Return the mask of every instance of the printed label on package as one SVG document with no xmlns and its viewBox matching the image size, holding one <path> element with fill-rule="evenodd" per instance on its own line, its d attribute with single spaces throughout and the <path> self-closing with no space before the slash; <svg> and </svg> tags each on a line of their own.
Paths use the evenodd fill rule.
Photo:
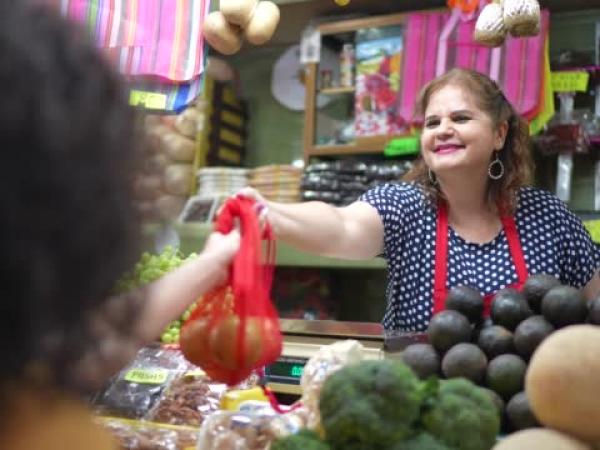
<svg viewBox="0 0 600 450">
<path fill-rule="evenodd" d="M 167 101 L 167 96 L 160 93 L 141 91 L 137 90 L 130 91 L 129 101 L 130 105 L 135 106 L 142 106 L 148 109 L 165 110 Z"/>
<path fill-rule="evenodd" d="M 161 384 L 165 383 L 168 377 L 169 372 L 165 369 L 156 368 L 154 369 L 135 369 L 129 370 L 126 374 L 124 378 L 126 381 L 143 384 Z"/>
<path fill-rule="evenodd" d="M 589 78 L 589 73 L 585 71 L 560 71 L 556 72 L 551 72 L 551 78 L 552 90 L 555 92 L 585 92 L 587 89 Z"/>
</svg>

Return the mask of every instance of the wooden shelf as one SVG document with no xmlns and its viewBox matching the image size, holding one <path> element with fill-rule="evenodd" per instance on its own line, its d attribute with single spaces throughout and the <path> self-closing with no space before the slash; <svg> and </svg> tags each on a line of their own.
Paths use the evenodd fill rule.
<svg viewBox="0 0 600 450">
<path fill-rule="evenodd" d="M 385 147 L 390 140 L 397 138 L 405 137 L 407 136 L 385 135 L 380 136 L 358 137 L 356 140 L 348 144 L 330 145 L 314 145 L 305 149 L 305 154 L 307 157 L 318 156 L 336 156 L 348 154 L 354 155 L 359 154 L 378 154 L 383 153 Z"/>
<path fill-rule="evenodd" d="M 318 94 L 329 95 L 333 95 L 349 93 L 354 93 L 355 91 L 355 86 L 351 86 L 349 87 L 335 87 L 322 89 L 317 92 Z"/>
<path fill-rule="evenodd" d="M 280 267 L 334 268 L 349 269 L 384 269 L 386 266 L 385 260 L 379 258 L 371 260 L 363 261 L 344 260 L 335 258 L 323 257 L 299 251 L 294 248 L 278 242 L 277 246 L 276 265 Z M 206 238 L 212 230 L 211 224 L 193 223 L 184 223 L 182 224 L 173 224 L 172 227 L 178 234 L 180 241 L 180 249 L 185 255 L 194 252 L 198 252 L 203 248 Z M 144 250 L 155 252 L 154 240 L 156 235 L 163 227 L 163 225 L 157 224 L 146 224 L 143 228 L 143 240 Z"/>
<path fill-rule="evenodd" d="M 344 87 L 328 88 L 319 90 L 317 84 L 319 69 L 318 63 L 307 63 L 305 67 L 305 110 L 303 138 L 304 142 L 304 159 L 307 164 L 312 156 L 336 156 L 345 155 L 376 154 L 383 153 L 386 144 L 394 136 L 377 136 L 365 138 L 356 138 L 354 142 L 348 144 L 322 145 L 314 145 L 317 140 L 317 104 L 316 99 L 318 95 L 356 94 L 356 87 Z M 327 35 L 344 34 L 364 29 L 406 24 L 407 15 L 398 13 L 379 16 L 373 16 L 336 22 L 322 23 L 316 27 L 322 36 Z"/>
<path fill-rule="evenodd" d="M 349 32 L 354 32 L 360 29 L 382 27 L 401 24 L 405 23 L 407 15 L 403 13 L 378 16 L 347 20 L 336 22 L 323 23 L 317 27 L 322 35 L 328 35 Z"/>
<path fill-rule="evenodd" d="M 314 146 L 306 151 L 306 156 L 330 156 L 352 154 L 364 154 L 383 153 L 383 147 L 379 148 L 372 148 L 358 145 L 355 143 L 342 145 L 326 145 Z"/>
</svg>

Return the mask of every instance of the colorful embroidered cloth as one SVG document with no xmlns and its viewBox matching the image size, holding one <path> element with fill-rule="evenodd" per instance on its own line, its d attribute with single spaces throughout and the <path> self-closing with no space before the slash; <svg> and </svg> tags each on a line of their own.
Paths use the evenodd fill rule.
<svg viewBox="0 0 600 450">
<path fill-rule="evenodd" d="M 402 68 L 401 87 L 399 103 L 400 114 L 403 119 L 409 121 L 413 119 L 415 101 L 421 88 L 438 75 L 454 67 L 470 68 L 486 74 L 497 81 L 508 98 L 520 114 L 530 119 L 538 115 L 543 104 L 542 85 L 544 78 L 544 44 L 548 33 L 549 15 L 547 11 L 542 11 L 542 22 L 541 31 L 538 36 L 527 38 L 518 38 L 508 37 L 503 46 L 493 49 L 475 43 L 472 37 L 476 21 L 475 17 L 466 20 L 458 10 L 452 13 L 436 12 L 419 12 L 410 14 L 408 18 L 405 39 L 405 62 Z"/>
<path fill-rule="evenodd" d="M 205 48 L 202 33 L 202 24 L 209 8 L 209 0 L 49 0 L 59 8 L 62 15 L 85 25 L 100 48 L 108 50 L 109 57 L 117 63 L 122 73 L 130 75 L 153 75 L 177 82 L 186 82 L 198 77 L 204 68 Z"/>
</svg>

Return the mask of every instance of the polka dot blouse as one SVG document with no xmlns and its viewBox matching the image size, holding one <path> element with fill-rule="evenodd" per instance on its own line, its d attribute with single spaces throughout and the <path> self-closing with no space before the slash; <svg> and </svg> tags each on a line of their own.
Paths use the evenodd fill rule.
<svg viewBox="0 0 600 450">
<path fill-rule="evenodd" d="M 408 331 L 422 331 L 426 329 L 432 313 L 437 210 L 429 203 L 420 187 L 413 184 L 403 183 L 380 186 L 365 193 L 360 199 L 376 208 L 384 224 L 384 256 L 388 264 L 387 306 L 383 321 L 384 328 Z M 550 193 L 536 188 L 527 187 L 520 190 L 515 219 L 529 275 L 543 273 L 554 275 L 563 283 L 579 288 L 587 284 L 600 264 L 600 251 L 594 244 L 578 217 L 569 211 L 563 202 Z M 450 225 L 448 232 L 448 260 L 447 289 L 459 284 L 471 285 L 483 294 L 492 293 L 517 281 L 517 275 L 509 250 L 507 240 L 503 229 L 492 241 L 482 244 L 468 242 L 456 234 Z"/>
</svg>

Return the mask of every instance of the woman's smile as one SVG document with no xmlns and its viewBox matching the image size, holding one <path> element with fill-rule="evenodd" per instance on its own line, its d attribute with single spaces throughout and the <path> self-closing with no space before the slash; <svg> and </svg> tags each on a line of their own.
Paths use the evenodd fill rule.
<svg viewBox="0 0 600 450">
<path fill-rule="evenodd" d="M 439 144 L 441 145 L 437 145 L 434 149 L 434 153 L 441 155 L 450 154 L 454 153 L 465 148 L 465 146 L 460 144 Z"/>
</svg>

